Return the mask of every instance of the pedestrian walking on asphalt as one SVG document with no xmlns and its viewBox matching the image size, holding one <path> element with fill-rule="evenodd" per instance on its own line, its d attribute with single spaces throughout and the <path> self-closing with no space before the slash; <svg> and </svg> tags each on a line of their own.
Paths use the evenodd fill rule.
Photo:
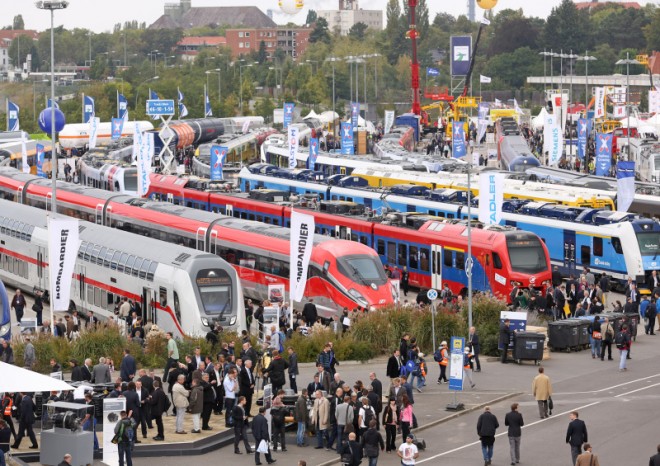
<svg viewBox="0 0 660 466">
<path fill-rule="evenodd" d="M 414 443 L 414 438 L 413 434 L 408 434 L 405 439 L 405 442 L 398 448 L 397 454 L 401 459 L 401 464 L 405 466 L 413 466 L 416 464 L 415 461 L 419 456 L 419 452 L 417 447 Z"/>
<path fill-rule="evenodd" d="M 446 376 L 446 371 L 448 364 L 449 360 L 449 356 L 447 348 L 447 341 L 442 341 L 440 346 L 434 354 L 434 360 L 439 363 L 440 374 L 437 383 L 440 384 L 449 382 Z"/>
<path fill-rule="evenodd" d="M 260 457 L 260 453 L 264 453 L 268 464 L 272 464 L 276 462 L 276 460 L 272 458 L 269 444 L 270 438 L 268 424 L 268 422 L 264 415 L 266 410 L 263 406 L 259 407 L 259 412 L 257 416 L 255 416 L 252 422 L 252 432 L 255 439 L 255 465 L 261 465 Z"/>
<path fill-rule="evenodd" d="M 549 377 L 545 375 L 543 367 L 539 367 L 538 370 L 539 374 L 533 379 L 532 388 L 533 395 L 537 401 L 538 405 L 540 419 L 548 418 L 548 401 L 552 394 L 552 386 Z"/>
<path fill-rule="evenodd" d="M 385 444 L 379 431 L 376 429 L 377 425 L 377 421 L 374 419 L 369 422 L 368 430 L 362 435 L 362 439 L 361 441 L 364 455 L 368 458 L 368 466 L 377 466 L 378 460 L 379 452 L 385 449 Z"/>
<path fill-rule="evenodd" d="M 657 447 L 657 452 L 654 456 L 650 457 L 649 464 L 649 466 L 660 466 L 660 443 Z"/>
<path fill-rule="evenodd" d="M 604 359 L 606 349 L 607 350 L 608 356 L 608 360 L 612 360 L 612 343 L 614 339 L 614 331 L 608 317 L 605 317 L 604 321 L 601 325 L 601 331 L 602 343 L 600 357 L 601 361 L 605 360 Z"/>
<path fill-rule="evenodd" d="M 490 412 L 490 407 L 486 406 L 483 413 L 479 416 L 477 424 L 477 432 L 479 437 L 480 437 L 484 462 L 484 466 L 487 466 L 491 465 L 495 440 L 496 429 L 499 428 L 499 423 L 495 415 Z"/>
<path fill-rule="evenodd" d="M 576 462 L 576 466 L 600 466 L 599 463 L 598 456 L 592 453 L 592 448 L 589 443 L 585 443 L 583 446 L 584 453 L 578 456 Z"/>
<path fill-rule="evenodd" d="M 500 324 L 499 337 L 499 346 L 501 353 L 501 363 L 508 363 L 507 358 L 509 345 L 513 332 L 510 326 L 510 320 L 505 318 L 504 323 Z"/>
<path fill-rule="evenodd" d="M 524 424 L 523 417 L 518 411 L 518 403 L 513 403 L 511 406 L 511 411 L 505 415 L 505 426 L 508 426 L 508 435 L 510 447 L 511 465 L 514 465 L 520 462 L 521 429 Z"/>
<path fill-rule="evenodd" d="M 566 441 L 571 447 L 572 464 L 575 464 L 580 451 L 581 446 L 588 441 L 588 435 L 586 425 L 583 421 L 579 419 L 579 413 L 576 411 L 572 411 L 569 416 L 570 420 L 571 420 L 568 426 L 566 437 Z"/>
<path fill-rule="evenodd" d="M 593 321 L 588 328 L 591 346 L 592 358 L 593 359 L 600 357 L 602 341 L 601 325 L 599 317 L 596 314 Z"/>
<path fill-rule="evenodd" d="M 628 332 L 628 328 L 627 324 L 624 324 L 616 335 L 615 339 L 616 347 L 620 351 L 620 355 L 619 372 L 627 371 L 626 362 L 628 354 L 630 350 L 631 342 L 630 334 Z"/>
<path fill-rule="evenodd" d="M 404 394 L 402 397 L 402 404 L 400 409 L 401 429 L 402 437 L 405 442 L 407 437 L 410 432 L 410 429 L 413 424 L 413 406 L 409 399 L 407 395 Z"/>
</svg>

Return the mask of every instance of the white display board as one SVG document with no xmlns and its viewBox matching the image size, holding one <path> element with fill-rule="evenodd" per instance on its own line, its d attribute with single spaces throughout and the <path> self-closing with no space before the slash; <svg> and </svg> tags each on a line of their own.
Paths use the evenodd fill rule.
<svg viewBox="0 0 660 466">
<path fill-rule="evenodd" d="M 114 428 L 121 418 L 120 413 L 126 409 L 126 400 L 123 398 L 105 398 L 103 401 L 103 463 L 109 466 L 119 466 L 118 445 L 111 443 L 114 436 Z"/>
</svg>

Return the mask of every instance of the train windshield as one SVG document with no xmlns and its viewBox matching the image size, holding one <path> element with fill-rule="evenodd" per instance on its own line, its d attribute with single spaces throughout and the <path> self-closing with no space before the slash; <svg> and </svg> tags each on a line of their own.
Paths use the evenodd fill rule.
<svg viewBox="0 0 660 466">
<path fill-rule="evenodd" d="M 384 272 L 381 262 L 375 256 L 361 255 L 350 255 L 341 257 L 337 259 L 338 268 L 341 274 L 354 281 L 368 286 L 372 284 L 381 285 L 387 283 L 387 277 Z"/>
<path fill-rule="evenodd" d="M 137 191 L 138 187 L 137 172 L 132 172 L 127 170 L 125 173 L 124 182 L 124 187 L 126 191 Z"/>
<path fill-rule="evenodd" d="M 203 307 L 206 314 L 223 316 L 232 309 L 231 296 L 232 283 L 230 277 L 226 271 L 214 269 L 210 270 L 211 269 L 198 272 L 196 280 L 202 302 Z"/>
<path fill-rule="evenodd" d="M 513 237 L 507 239 L 507 243 L 512 271 L 524 273 L 537 273 L 547 270 L 546 257 L 539 238 L 528 238 L 520 239 Z"/>
<path fill-rule="evenodd" d="M 649 232 L 645 233 L 638 233 L 637 236 L 638 243 L 640 248 L 640 252 L 642 256 L 657 256 L 660 252 L 660 232 Z"/>
</svg>

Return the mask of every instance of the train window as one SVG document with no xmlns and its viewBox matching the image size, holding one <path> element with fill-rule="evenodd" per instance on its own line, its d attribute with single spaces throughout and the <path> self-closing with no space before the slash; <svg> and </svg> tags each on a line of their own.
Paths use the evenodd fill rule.
<svg viewBox="0 0 660 466">
<path fill-rule="evenodd" d="M 273 225 L 279 226 L 280 224 L 280 223 L 279 219 L 275 218 L 274 217 L 272 221 Z"/>
<path fill-rule="evenodd" d="M 156 262 L 151 262 L 147 275 L 147 280 L 152 281 L 154 280 L 155 273 L 158 263 Z"/>
<path fill-rule="evenodd" d="M 102 291 L 99 287 L 94 287 L 94 305 L 99 308 L 102 307 Z"/>
<path fill-rule="evenodd" d="M 126 264 L 128 258 L 128 254 L 126 253 L 121 253 L 121 257 L 120 257 L 117 270 L 120 272 L 122 272 L 124 271 L 124 267 Z"/>
<path fill-rule="evenodd" d="M 384 240 L 380 239 L 377 242 L 377 253 L 382 256 L 385 255 L 385 245 Z"/>
<path fill-rule="evenodd" d="M 99 245 L 94 245 L 94 247 L 90 255 L 91 263 L 95 264 L 97 263 L 97 259 L 101 250 L 101 246 Z"/>
<path fill-rule="evenodd" d="M 178 295 L 176 291 L 173 293 L 174 305 L 174 310 L 176 319 L 181 323 L 181 316 L 180 305 Z"/>
<path fill-rule="evenodd" d="M 114 294 L 109 292 L 107 294 L 106 304 L 104 307 L 109 310 L 113 310 L 114 306 Z"/>
<path fill-rule="evenodd" d="M 456 252 L 456 268 L 462 270 L 466 269 L 465 268 L 465 253 L 463 252 Z"/>
<path fill-rule="evenodd" d="M 118 266 L 118 262 L 120 257 L 121 257 L 121 252 L 115 250 L 111 259 L 111 262 L 110 266 L 112 270 L 117 270 Z"/>
<path fill-rule="evenodd" d="M 445 267 L 453 267 L 453 253 L 452 251 L 445 248 L 443 251 L 443 263 Z"/>
<path fill-rule="evenodd" d="M 164 287 L 160 287 L 159 290 L 159 302 L 162 307 L 166 307 L 167 305 L 167 289 Z"/>
<path fill-rule="evenodd" d="M 495 269 L 502 269 L 502 262 L 500 257 L 498 253 L 494 252 L 493 253 L 493 265 Z"/>
<path fill-rule="evenodd" d="M 611 241 L 612 245 L 614 249 L 617 254 L 622 254 L 622 247 L 620 239 L 616 237 L 613 237 Z"/>
<path fill-rule="evenodd" d="M 387 263 L 391 265 L 396 265 L 396 243 L 387 241 Z"/>
<path fill-rule="evenodd" d="M 107 249 L 109 250 L 106 252 L 104 263 L 104 267 L 108 268 L 111 266 L 112 258 L 115 253 L 115 251 L 111 249 Z"/>
<path fill-rule="evenodd" d="M 429 249 L 427 248 L 422 248 L 421 247 L 419 256 L 420 264 L 420 270 L 427 272 L 429 271 Z"/>
<path fill-rule="evenodd" d="M 602 257 L 603 255 L 603 238 L 599 237 L 594 237 L 593 240 L 593 253 L 595 256 Z"/>
<path fill-rule="evenodd" d="M 106 255 L 108 249 L 106 247 L 102 247 L 98 255 L 97 256 L 97 264 L 100 266 L 104 266 L 104 259 Z"/>
<path fill-rule="evenodd" d="M 131 255 L 128 259 L 126 264 L 125 271 L 126 274 L 131 274 L 132 272 L 132 268 L 135 263 L 136 259 L 136 256 Z"/>
<path fill-rule="evenodd" d="M 150 260 L 145 259 L 140 269 L 139 274 L 139 278 L 142 279 L 146 279 L 147 273 L 149 269 L 151 262 Z"/>
<path fill-rule="evenodd" d="M 257 214 L 256 219 L 259 222 L 263 222 L 264 220 L 264 219 L 262 215 L 258 215 Z"/>
<path fill-rule="evenodd" d="M 134 265 L 132 269 L 131 274 L 136 277 L 138 276 L 140 269 L 141 266 L 144 260 L 143 258 L 137 257 Z"/>
<path fill-rule="evenodd" d="M 93 304 L 94 300 L 94 287 L 90 285 L 87 285 L 87 302 Z"/>
<path fill-rule="evenodd" d="M 368 237 L 365 235 L 360 235 L 359 238 L 359 242 L 363 244 L 368 246 Z"/>
<path fill-rule="evenodd" d="M 251 213 L 249 214 L 248 215 L 248 219 L 254 221 L 255 219 L 255 215 Z"/>
<path fill-rule="evenodd" d="M 418 267 L 418 253 L 419 255 L 418 248 L 415 246 L 410 246 L 409 253 L 409 265 L 410 269 L 417 269 Z"/>
<path fill-rule="evenodd" d="M 591 249 L 588 245 L 583 245 L 580 250 L 581 256 L 581 264 L 584 266 L 589 266 L 591 261 Z"/>
<path fill-rule="evenodd" d="M 408 251 L 407 250 L 408 248 L 406 244 L 399 244 L 398 247 L 398 265 L 401 267 L 406 266 L 407 264 Z"/>
</svg>

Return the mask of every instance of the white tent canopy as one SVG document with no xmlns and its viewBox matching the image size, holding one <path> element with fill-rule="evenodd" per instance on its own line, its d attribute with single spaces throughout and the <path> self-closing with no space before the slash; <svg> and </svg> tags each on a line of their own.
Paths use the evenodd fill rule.
<svg viewBox="0 0 660 466">
<path fill-rule="evenodd" d="M 330 111 L 325 111 L 321 113 L 319 117 L 321 121 L 325 124 L 328 124 L 339 118 L 339 116 L 336 112 Z"/>
<path fill-rule="evenodd" d="M 63 381 L 55 379 L 45 375 L 2 362 L 0 362 L 0 392 L 30 392 L 55 391 L 74 390 L 72 386 Z"/>
<path fill-rule="evenodd" d="M 543 128 L 545 123 L 545 120 L 548 114 L 548 113 L 545 107 L 542 107 L 542 108 L 538 115 L 532 119 L 532 127 L 534 130 L 538 130 Z"/>
<path fill-rule="evenodd" d="M 632 128 L 637 128 L 642 125 L 646 125 L 648 124 L 646 121 L 640 120 L 632 116 L 628 118 L 627 117 L 620 120 L 619 120 L 622 126 L 622 127 L 627 128 L 629 123 Z"/>
<path fill-rule="evenodd" d="M 315 113 L 316 112 L 312 109 L 309 113 L 309 114 L 302 118 L 304 119 L 315 118 L 319 118 L 319 115 Z"/>
<path fill-rule="evenodd" d="M 358 116 L 358 127 L 361 128 L 366 128 L 366 132 L 367 131 L 371 133 L 375 133 L 376 131 L 374 124 L 370 121 L 366 120 L 360 116 Z M 345 121 L 349 122 L 351 121 L 350 117 Z"/>
</svg>

